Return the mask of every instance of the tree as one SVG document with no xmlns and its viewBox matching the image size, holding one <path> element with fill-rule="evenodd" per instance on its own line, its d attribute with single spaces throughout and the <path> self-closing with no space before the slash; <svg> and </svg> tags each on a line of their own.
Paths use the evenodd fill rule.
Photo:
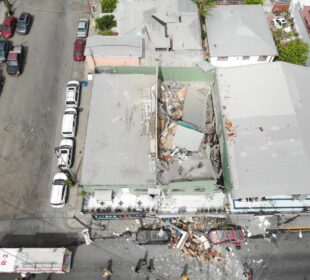
<svg viewBox="0 0 310 280">
<path fill-rule="evenodd" d="M 96 18 L 95 23 L 97 28 L 101 31 L 111 30 L 112 28 L 117 26 L 117 24 L 116 20 L 115 20 L 113 15 L 106 15 L 99 18 Z"/>
<path fill-rule="evenodd" d="M 265 1 L 261 0 L 246 0 L 246 4 L 258 4 L 263 5 L 263 2 Z"/>
<path fill-rule="evenodd" d="M 103 13 L 112 13 L 115 9 L 117 4 L 117 0 L 101 0 L 101 8 Z"/>
<path fill-rule="evenodd" d="M 303 40 L 299 39 L 295 39 L 283 44 L 281 44 L 277 46 L 279 54 L 279 60 L 291 63 L 293 64 L 304 65 L 308 59 L 309 45 L 304 42 Z"/>
</svg>

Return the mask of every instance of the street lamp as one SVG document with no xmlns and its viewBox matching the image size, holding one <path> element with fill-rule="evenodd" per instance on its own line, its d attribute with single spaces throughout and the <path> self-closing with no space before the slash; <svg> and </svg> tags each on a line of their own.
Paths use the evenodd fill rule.
<svg viewBox="0 0 310 280">
<path fill-rule="evenodd" d="M 70 175 L 71 179 L 73 182 L 74 183 L 78 182 L 77 181 L 77 176 L 73 173 L 71 169 L 68 165 L 66 161 L 64 160 L 62 156 L 59 152 L 59 147 L 55 147 L 54 149 L 55 153 L 56 154 L 58 159 L 60 159 L 62 163 L 66 166 L 66 169 Z"/>
</svg>

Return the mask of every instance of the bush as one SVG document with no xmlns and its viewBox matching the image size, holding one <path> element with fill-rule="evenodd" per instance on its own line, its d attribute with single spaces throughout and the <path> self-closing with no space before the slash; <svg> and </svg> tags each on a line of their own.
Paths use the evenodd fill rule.
<svg viewBox="0 0 310 280">
<path fill-rule="evenodd" d="M 114 32 L 111 30 L 102 30 L 104 31 L 99 31 L 98 34 L 101 35 L 106 36 L 110 36 L 114 35 Z"/>
<path fill-rule="evenodd" d="M 101 8 L 103 13 L 112 13 L 115 9 L 117 4 L 117 0 L 101 0 Z"/>
<path fill-rule="evenodd" d="M 104 31 L 111 30 L 112 28 L 117 26 L 117 24 L 116 20 L 115 20 L 113 15 L 105 15 L 100 18 L 96 18 L 95 22 L 96 26 L 96 29 L 97 27 L 99 31 Z"/>
<path fill-rule="evenodd" d="M 258 4 L 263 5 L 263 0 L 246 0 L 246 4 Z"/>
</svg>

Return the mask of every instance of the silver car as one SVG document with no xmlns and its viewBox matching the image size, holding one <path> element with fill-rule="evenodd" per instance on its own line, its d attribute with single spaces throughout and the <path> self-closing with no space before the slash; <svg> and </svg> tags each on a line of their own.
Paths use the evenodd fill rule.
<svg viewBox="0 0 310 280">
<path fill-rule="evenodd" d="M 89 24 L 89 20 L 87 19 L 81 19 L 78 21 L 77 30 L 77 37 L 87 37 L 88 35 Z"/>
</svg>

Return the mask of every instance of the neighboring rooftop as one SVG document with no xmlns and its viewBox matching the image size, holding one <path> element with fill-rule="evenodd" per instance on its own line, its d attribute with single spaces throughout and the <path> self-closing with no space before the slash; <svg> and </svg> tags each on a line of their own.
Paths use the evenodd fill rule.
<svg viewBox="0 0 310 280">
<path fill-rule="evenodd" d="M 262 7 L 261 5 L 223 5 L 210 9 L 206 22 L 207 39 L 210 56 L 243 56 L 278 55 L 277 50 Z"/>
<path fill-rule="evenodd" d="M 82 166 L 82 171 L 80 184 L 87 186 L 136 185 L 154 185 L 156 182 L 155 160 L 156 156 L 156 136 L 155 121 L 156 99 L 152 88 L 155 83 L 155 76 L 151 75 L 123 75 L 95 74 L 94 78 L 86 136 L 84 156 Z"/>
<path fill-rule="evenodd" d="M 104 56 L 119 56 L 117 57 L 125 56 L 142 57 L 142 40 L 141 36 L 131 35 L 133 36 L 108 36 L 95 35 L 87 37 L 87 40 L 85 52 L 85 55 Z"/>
<path fill-rule="evenodd" d="M 148 46 L 153 49 L 168 48 L 172 47 L 172 50 L 202 50 L 199 15 L 197 5 L 190 0 L 172 0 L 168 1 L 164 0 L 145 0 L 141 1 L 137 0 L 121 0 L 118 4 L 115 14 L 118 23 L 117 32 L 121 35 L 134 35 L 141 34 L 145 31 L 144 37 L 147 39 Z"/>
<path fill-rule="evenodd" d="M 223 120 L 228 153 L 229 168 L 233 185 L 232 193 L 234 198 L 271 196 L 278 195 L 309 194 L 310 168 L 310 122 L 310 97 L 309 93 L 310 83 L 310 69 L 299 66 L 281 62 L 226 69 L 217 69 L 216 77 L 219 91 L 220 102 L 219 106 Z"/>
</svg>

